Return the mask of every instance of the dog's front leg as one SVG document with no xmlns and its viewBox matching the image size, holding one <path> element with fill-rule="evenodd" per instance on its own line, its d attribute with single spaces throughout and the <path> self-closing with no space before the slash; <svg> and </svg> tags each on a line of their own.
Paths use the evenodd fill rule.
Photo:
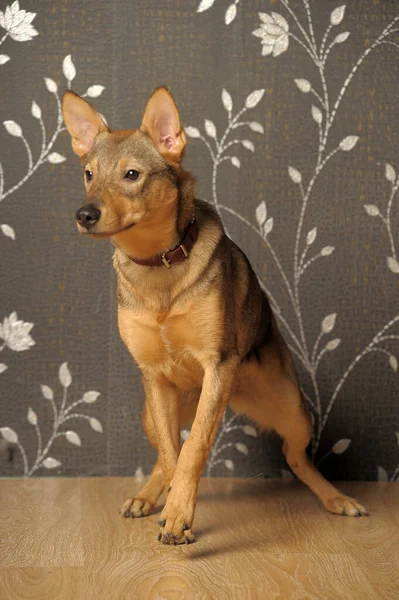
<svg viewBox="0 0 399 600">
<path fill-rule="evenodd" d="M 195 509 L 198 484 L 221 419 L 227 405 L 239 359 L 234 357 L 222 362 L 214 362 L 205 368 L 202 390 L 194 422 L 189 436 L 185 442 L 180 453 L 167 501 L 160 518 L 161 531 L 158 539 L 166 544 L 174 544 L 189 543 L 193 541 L 194 537 L 191 530 Z"/>
<path fill-rule="evenodd" d="M 146 396 L 146 400 L 151 416 L 154 428 L 158 453 L 163 475 L 165 490 L 167 492 L 173 478 L 180 450 L 180 435 L 178 411 L 178 390 L 173 386 L 163 377 L 150 371 L 143 372 L 143 382 Z"/>
</svg>

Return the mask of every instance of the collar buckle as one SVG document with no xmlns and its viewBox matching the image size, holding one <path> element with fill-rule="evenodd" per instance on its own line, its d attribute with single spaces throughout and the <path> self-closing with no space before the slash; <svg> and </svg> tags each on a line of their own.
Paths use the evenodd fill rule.
<svg viewBox="0 0 399 600">
<path fill-rule="evenodd" d="M 172 265 L 170 261 L 166 258 L 165 254 L 167 253 L 163 252 L 161 256 L 161 259 L 164 265 L 169 269 L 170 269 Z"/>
</svg>

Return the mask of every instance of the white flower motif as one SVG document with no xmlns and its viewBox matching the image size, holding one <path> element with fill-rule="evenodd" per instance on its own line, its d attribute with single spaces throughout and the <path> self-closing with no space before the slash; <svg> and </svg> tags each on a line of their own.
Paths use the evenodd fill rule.
<svg viewBox="0 0 399 600">
<path fill-rule="evenodd" d="M 39 34 L 31 24 L 37 13 L 31 13 L 24 10 L 20 10 L 18 0 L 16 0 L 9 6 L 7 6 L 4 13 L 0 11 L 0 26 L 5 29 L 13 40 L 22 42 L 31 40 L 35 36 Z"/>
<path fill-rule="evenodd" d="M 271 15 L 264 13 L 258 13 L 261 20 L 261 27 L 258 29 L 252 32 L 254 36 L 261 38 L 262 50 L 262 55 L 265 56 L 272 54 L 273 57 L 276 57 L 283 53 L 288 49 L 289 43 L 289 26 L 284 17 L 272 11 Z"/>
<path fill-rule="evenodd" d="M 8 348 L 14 351 L 23 351 L 28 349 L 36 343 L 29 334 L 34 325 L 33 323 L 25 322 L 18 320 L 17 313 L 13 312 L 9 317 L 5 317 L 2 325 L 0 325 L 0 336 L 4 341 Z"/>
</svg>

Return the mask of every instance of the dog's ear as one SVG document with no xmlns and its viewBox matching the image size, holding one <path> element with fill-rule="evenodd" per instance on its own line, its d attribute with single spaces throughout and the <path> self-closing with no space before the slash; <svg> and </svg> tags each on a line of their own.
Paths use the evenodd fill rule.
<svg viewBox="0 0 399 600">
<path fill-rule="evenodd" d="M 180 166 L 183 156 L 186 143 L 185 131 L 181 127 L 179 114 L 175 103 L 171 95 L 165 87 L 159 87 L 153 94 L 147 102 L 140 130 L 144 133 L 149 135 L 160 153 L 165 159 L 169 163 L 175 166 Z"/>
<path fill-rule="evenodd" d="M 71 91 L 66 91 L 63 97 L 62 104 L 62 111 L 67 129 L 72 139 L 72 147 L 75 153 L 80 157 L 87 155 L 94 143 L 95 138 L 99 133 L 108 129 L 100 115 L 89 103 L 78 95 Z"/>
</svg>

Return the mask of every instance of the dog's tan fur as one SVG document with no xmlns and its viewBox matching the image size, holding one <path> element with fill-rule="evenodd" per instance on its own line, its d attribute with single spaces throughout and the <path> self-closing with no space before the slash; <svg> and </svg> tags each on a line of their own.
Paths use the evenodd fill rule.
<svg viewBox="0 0 399 600">
<path fill-rule="evenodd" d="M 160 88 L 149 98 L 140 130 L 114 131 L 106 126 L 97 112 L 84 100 L 72 92 L 66 92 L 63 101 L 63 113 L 75 152 L 79 155 L 84 169 L 92 172 L 92 182 L 86 182 L 87 202 L 95 203 L 101 210 L 101 218 L 89 232 L 78 226 L 81 233 L 95 237 L 110 237 L 115 247 L 113 262 L 117 276 L 118 320 L 121 337 L 141 370 L 146 399 L 143 414 L 143 425 L 150 441 L 158 451 L 158 459 L 149 480 L 136 498 L 128 498 L 122 508 L 122 515 L 136 517 L 147 515 L 165 488 L 167 499 L 160 520 L 162 542 L 175 544 L 193 541 L 192 526 L 199 480 L 223 413 L 229 403 L 233 410 L 247 415 L 262 429 L 274 429 L 284 440 L 284 452 L 288 463 L 297 476 L 311 488 L 327 509 L 334 513 L 352 515 L 366 514 L 365 509 L 353 499 L 344 496 L 323 478 L 307 457 L 305 450 L 311 437 L 311 423 L 304 409 L 291 357 L 277 327 L 268 302 L 245 255 L 225 234 L 219 217 L 209 204 L 195 199 L 192 176 L 181 167 L 186 140 L 175 103 L 166 88 Z M 177 246 L 193 214 L 198 222 L 199 236 L 187 260 L 170 268 L 141 266 L 128 257 L 146 258 Z M 128 181 L 123 177 L 130 168 L 141 173 L 137 181 Z M 181 448 L 180 428 L 191 425 L 191 432 Z"/>
</svg>

